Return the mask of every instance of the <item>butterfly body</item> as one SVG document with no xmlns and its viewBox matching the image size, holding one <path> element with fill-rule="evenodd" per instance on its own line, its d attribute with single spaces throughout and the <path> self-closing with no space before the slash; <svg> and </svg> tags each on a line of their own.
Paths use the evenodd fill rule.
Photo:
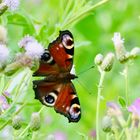
<svg viewBox="0 0 140 140">
<path fill-rule="evenodd" d="M 44 53 L 41 57 L 39 69 L 34 73 L 34 76 L 45 76 L 45 78 L 41 80 L 39 80 L 33 81 L 33 88 L 35 92 L 35 98 L 39 100 L 43 104 L 49 107 L 54 107 L 55 111 L 61 114 L 62 114 L 68 118 L 69 122 L 75 122 L 79 121 L 81 116 L 81 112 L 79 100 L 77 96 L 75 87 L 71 81 L 77 77 L 76 75 L 71 73 L 71 71 L 73 64 L 73 59 L 74 49 L 73 38 L 72 34 L 68 31 L 60 31 L 60 35 L 59 36 L 56 40 L 49 44 L 48 50 L 47 48 Z"/>
</svg>

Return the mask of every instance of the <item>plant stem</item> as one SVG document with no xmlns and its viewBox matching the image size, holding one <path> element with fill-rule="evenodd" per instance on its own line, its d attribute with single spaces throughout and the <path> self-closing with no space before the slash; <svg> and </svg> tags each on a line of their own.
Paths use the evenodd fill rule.
<svg viewBox="0 0 140 140">
<path fill-rule="evenodd" d="M 126 126 L 127 128 L 131 120 L 131 115 L 129 115 L 126 123 Z M 125 128 L 123 128 L 120 134 L 119 139 L 121 139 L 124 134 L 125 130 Z"/>
<path fill-rule="evenodd" d="M 129 105 L 129 101 L 128 88 L 128 65 L 126 63 L 125 67 L 124 72 L 125 70 L 125 75 L 124 73 L 125 79 L 125 93 L 126 101 L 127 105 Z"/>
<path fill-rule="evenodd" d="M 25 132 L 29 129 L 30 125 L 29 123 L 27 126 L 18 137 L 19 137 L 19 138 L 23 136 Z"/>
<path fill-rule="evenodd" d="M 98 91 L 97 98 L 97 102 L 96 115 L 96 140 L 99 140 L 99 117 L 100 103 L 101 95 L 103 84 L 104 79 L 105 75 L 105 72 L 101 70 L 100 71 L 100 75 L 101 73 L 100 80 L 98 86 Z"/>
<path fill-rule="evenodd" d="M 125 130 L 124 131 L 126 138 L 126 140 L 131 140 L 131 135 L 130 131 L 128 127 L 129 121 L 129 117 L 127 122 L 126 122 L 123 117 L 124 116 L 119 116 L 117 117 L 119 124 L 120 122 L 121 127 Z"/>
<path fill-rule="evenodd" d="M 43 110 L 45 107 L 46 106 L 42 106 L 40 110 L 38 111 L 39 115 Z"/>
<path fill-rule="evenodd" d="M 2 130 L 6 125 L 10 123 L 11 119 L 7 120 L 1 127 L 0 125 L 0 130 Z"/>
</svg>

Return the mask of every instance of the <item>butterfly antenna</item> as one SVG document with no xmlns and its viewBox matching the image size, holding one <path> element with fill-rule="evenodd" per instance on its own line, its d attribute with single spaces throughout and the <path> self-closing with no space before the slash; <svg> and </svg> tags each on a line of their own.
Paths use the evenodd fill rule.
<svg viewBox="0 0 140 140">
<path fill-rule="evenodd" d="M 78 76 L 85 73 L 86 72 L 95 67 L 96 66 L 92 66 L 87 69 L 78 73 L 77 76 Z"/>
<path fill-rule="evenodd" d="M 89 90 L 82 82 L 77 79 L 76 80 L 80 86 L 90 94 L 92 94 L 91 90 L 90 92 Z"/>
</svg>

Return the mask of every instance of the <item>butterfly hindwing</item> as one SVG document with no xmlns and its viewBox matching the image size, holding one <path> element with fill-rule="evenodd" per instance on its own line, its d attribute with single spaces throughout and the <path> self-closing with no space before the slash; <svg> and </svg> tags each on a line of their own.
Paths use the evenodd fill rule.
<svg viewBox="0 0 140 140">
<path fill-rule="evenodd" d="M 40 80 L 42 81 L 35 81 L 33 82 L 34 86 L 34 88 L 33 88 L 35 92 L 36 98 L 40 100 L 41 103 L 45 105 L 50 107 L 54 107 L 55 111 L 58 113 L 62 114 L 68 118 L 69 122 L 75 122 L 79 121 L 80 117 L 81 117 L 81 113 L 79 100 L 76 94 L 75 88 L 71 82 L 65 84 L 61 83 L 47 82 L 44 80 Z"/>
</svg>

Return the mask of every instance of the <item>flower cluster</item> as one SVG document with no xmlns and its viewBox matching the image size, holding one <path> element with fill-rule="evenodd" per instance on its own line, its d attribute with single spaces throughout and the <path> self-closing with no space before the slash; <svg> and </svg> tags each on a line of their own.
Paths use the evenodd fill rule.
<svg viewBox="0 0 140 140">
<path fill-rule="evenodd" d="M 30 57 L 34 59 L 37 59 L 35 58 L 39 59 L 44 52 L 44 50 L 43 46 L 39 43 L 38 42 L 34 37 L 28 35 L 26 36 L 18 43 L 20 48 L 24 48 L 25 50 L 25 54 Z"/>
<path fill-rule="evenodd" d="M 114 54 L 111 52 L 109 52 L 104 58 L 102 54 L 97 54 L 95 58 L 95 60 L 94 60 L 96 65 L 99 66 L 99 69 L 104 71 L 107 72 L 111 70 L 114 62 Z"/>
<path fill-rule="evenodd" d="M 107 114 L 103 119 L 102 124 L 102 128 L 104 132 L 108 133 L 118 133 L 117 136 L 119 133 L 121 137 L 122 133 L 123 133 L 124 137 L 127 139 L 131 138 L 130 139 L 134 138 L 135 139 L 139 139 L 139 135 L 140 117 L 140 98 L 137 98 L 129 107 L 128 105 L 127 112 L 121 109 L 119 105 L 113 102 L 111 102 L 107 103 Z M 128 116 L 131 116 L 131 118 L 128 117 L 126 121 L 125 118 L 126 118 L 125 115 L 126 113 L 130 115 Z M 120 131 L 123 129 L 124 129 L 124 132 Z M 135 135 L 134 133 L 135 130 Z M 113 134 L 115 135 L 117 134 Z"/>
</svg>

